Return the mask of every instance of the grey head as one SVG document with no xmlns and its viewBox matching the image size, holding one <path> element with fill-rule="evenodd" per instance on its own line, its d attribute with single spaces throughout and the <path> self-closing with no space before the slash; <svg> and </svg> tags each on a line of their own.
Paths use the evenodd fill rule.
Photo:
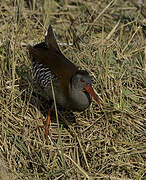
<svg viewBox="0 0 146 180">
<path fill-rule="evenodd" d="M 86 85 L 90 85 L 91 87 L 92 83 L 91 78 L 88 72 L 83 70 L 80 70 L 76 72 L 73 76 L 71 80 L 71 81 L 70 85 L 71 83 L 71 88 L 74 89 L 78 90 L 79 91 L 85 91 L 85 89 Z"/>
</svg>

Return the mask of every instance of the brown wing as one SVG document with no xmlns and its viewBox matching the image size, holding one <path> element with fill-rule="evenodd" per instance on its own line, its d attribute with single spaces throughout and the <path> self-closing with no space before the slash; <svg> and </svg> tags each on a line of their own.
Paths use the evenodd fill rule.
<svg viewBox="0 0 146 180">
<path fill-rule="evenodd" d="M 77 72 L 78 68 L 63 55 L 60 50 L 58 46 L 53 32 L 51 26 L 48 28 L 48 32 L 45 38 L 45 43 L 47 46 L 47 48 L 39 47 L 39 43 L 37 46 L 37 48 L 30 46 L 28 46 L 28 49 L 31 57 L 38 63 L 42 64 L 47 67 L 56 75 L 60 82 L 64 92 L 67 93 L 68 91 L 69 83 L 73 75 Z"/>
</svg>

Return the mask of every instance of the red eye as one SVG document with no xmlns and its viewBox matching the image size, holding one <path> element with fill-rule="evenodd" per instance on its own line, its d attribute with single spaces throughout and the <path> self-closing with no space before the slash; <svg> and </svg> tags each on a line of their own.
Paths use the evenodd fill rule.
<svg viewBox="0 0 146 180">
<path fill-rule="evenodd" d="M 85 80 L 84 79 L 80 79 L 81 82 L 85 82 Z"/>
</svg>

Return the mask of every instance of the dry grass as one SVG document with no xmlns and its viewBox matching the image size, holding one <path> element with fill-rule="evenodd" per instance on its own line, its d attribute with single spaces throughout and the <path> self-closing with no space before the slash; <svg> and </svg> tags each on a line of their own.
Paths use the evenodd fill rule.
<svg viewBox="0 0 146 180">
<path fill-rule="evenodd" d="M 145 79 L 146 71 L 145 37 L 146 33 L 144 20 L 140 13 L 133 5 L 128 2 L 118 1 L 107 1 L 103 0 L 97 1 L 91 0 L 83 1 L 79 0 L 73 1 L 46 1 L 20 0 L 14 1 L 7 0 L 2 2 L 0 5 L 1 18 L 0 23 L 1 30 L 0 37 L 1 42 L 0 51 L 0 78 L 0 150 L 1 156 L 6 162 L 9 171 L 19 179 L 89 179 L 137 179 L 146 179 L 146 116 L 145 112 L 146 104 L 146 91 L 145 87 L 146 83 Z M 51 23 L 56 32 L 58 41 L 61 42 L 73 43 L 75 45 L 66 47 L 60 46 L 66 56 L 80 67 L 89 71 L 93 77 L 94 87 L 99 94 L 103 102 L 101 110 L 94 101 L 89 109 L 81 113 L 69 113 L 58 110 L 59 120 L 59 124 L 57 123 L 55 115 L 52 115 L 51 138 L 49 145 L 45 145 L 44 130 L 36 127 L 42 123 L 41 118 L 45 117 L 48 106 L 44 99 L 37 96 L 33 91 L 31 73 L 31 63 L 27 56 L 26 48 L 21 46 L 22 42 L 25 43 L 39 42 L 44 39 L 45 29 Z"/>
<path fill-rule="evenodd" d="M 3 159 L 0 155 L 0 180 L 14 180 L 18 179 L 16 176 L 9 172 L 10 170 L 8 167 L 7 163 L 6 163 L 4 159 L 3 161 Z"/>
</svg>

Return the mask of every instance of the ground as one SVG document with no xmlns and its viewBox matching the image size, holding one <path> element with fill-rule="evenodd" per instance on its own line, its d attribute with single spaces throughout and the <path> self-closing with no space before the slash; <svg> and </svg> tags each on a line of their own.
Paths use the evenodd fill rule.
<svg viewBox="0 0 146 180">
<path fill-rule="evenodd" d="M 110 179 L 114 180 L 121 179 L 146 179 L 146 116 L 145 112 L 146 104 L 146 49 L 145 45 L 146 27 L 146 22 L 141 12 L 141 7 L 135 7 L 130 1 L 102 0 L 98 1 L 92 0 L 83 1 L 79 0 L 73 1 L 51 0 L 37 1 L 31 0 L 13 1 L 7 0 L 0 3 L 0 25 L 1 29 L 0 36 L 0 102 L 0 155 L 1 161 L 0 173 L 0 178 L 4 180 L 10 176 L 15 179 L 37 180 L 42 179 Z M 42 123 L 42 119 L 45 118 L 49 105 L 47 101 L 39 95 L 33 85 L 33 81 L 31 71 L 31 62 L 29 58 L 26 46 L 34 43 L 43 41 L 45 32 L 49 24 L 51 24 L 55 32 L 57 40 L 64 55 L 81 69 L 87 70 L 92 77 L 94 88 L 100 97 L 102 103 L 100 108 L 94 101 L 88 109 L 81 113 L 64 111 L 57 108 L 56 113 L 52 113 L 52 119 L 49 144 L 45 145 L 44 129 L 39 127 Z"/>
</svg>

